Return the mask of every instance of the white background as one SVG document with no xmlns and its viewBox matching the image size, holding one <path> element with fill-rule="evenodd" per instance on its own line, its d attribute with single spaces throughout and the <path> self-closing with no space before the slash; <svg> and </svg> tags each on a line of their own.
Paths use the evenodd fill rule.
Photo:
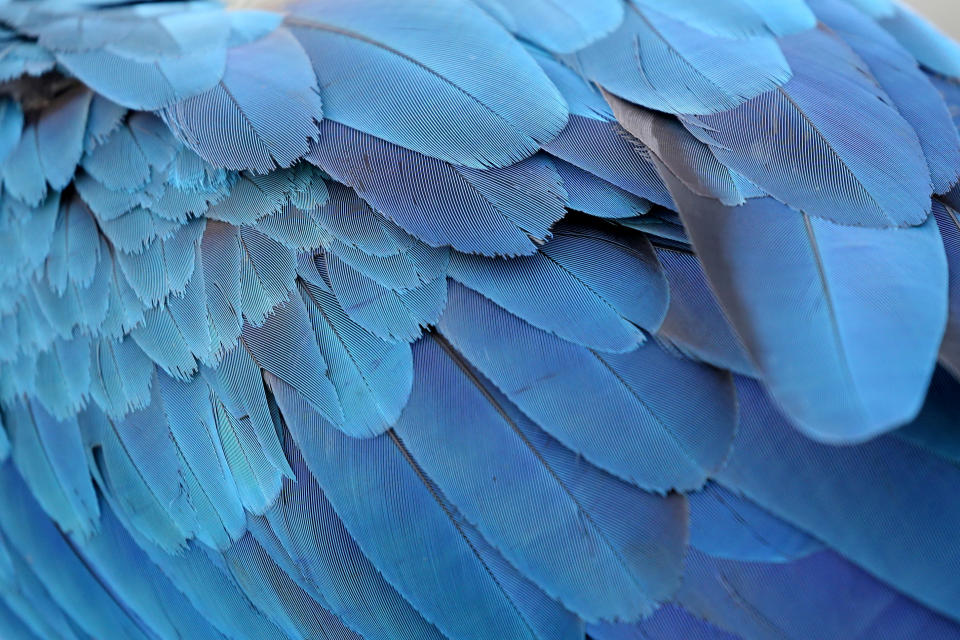
<svg viewBox="0 0 960 640">
<path fill-rule="evenodd" d="M 919 12 L 933 21 L 942 30 L 948 33 L 956 39 L 960 39 L 960 0 L 908 0 L 908 4 L 912 6 Z"/>
</svg>

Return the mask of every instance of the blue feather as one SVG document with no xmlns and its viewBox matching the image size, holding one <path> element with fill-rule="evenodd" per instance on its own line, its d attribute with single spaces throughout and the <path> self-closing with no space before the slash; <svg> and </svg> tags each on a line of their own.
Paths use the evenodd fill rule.
<svg viewBox="0 0 960 640">
<path fill-rule="evenodd" d="M 384 578 L 362 553 L 307 469 L 298 449 L 290 445 L 288 452 L 296 480 L 285 480 L 281 499 L 265 516 L 277 541 L 289 555 L 302 575 L 307 587 L 319 594 L 334 612 L 353 628 L 367 637 L 401 640 L 413 636 L 427 640 L 440 640 L 441 634 L 420 615 Z M 255 524 L 251 531 L 260 539 Z"/>
<path fill-rule="evenodd" d="M 5 162 L 0 169 L 0 174 L 3 178 L 4 190 L 12 196 L 31 206 L 39 205 L 47 194 L 47 188 L 37 145 L 36 124 L 28 124 L 24 128 L 19 140 L 7 157 Z"/>
<path fill-rule="evenodd" d="M 918 69 L 915 58 L 881 27 L 872 20 L 840 2 L 817 0 L 811 3 L 818 16 L 831 29 L 840 36 L 867 65 L 872 75 L 917 134 L 929 168 L 936 193 L 945 193 L 960 177 L 960 138 L 950 126 L 950 115 L 941 96 L 932 85 L 930 80 Z"/>
<path fill-rule="evenodd" d="M 414 345 L 416 380 L 412 397 L 395 429 L 404 446 L 449 499 L 510 562 L 568 608 L 587 619 L 636 619 L 651 612 L 658 601 L 670 596 L 678 584 L 686 513 L 680 498 L 658 498 L 627 487 L 583 463 L 572 462 L 573 454 L 557 455 L 558 445 L 545 444 L 548 438 L 466 365 L 443 339 L 431 335 Z M 620 498 L 615 516 L 596 503 L 588 487 L 591 476 Z M 625 539 L 615 526 L 617 521 L 629 521 L 634 535 Z M 536 517 L 531 518 L 529 505 L 537 505 Z M 467 430 L 458 428 L 465 420 L 472 426 Z"/>
<path fill-rule="evenodd" d="M 663 247 L 657 247 L 657 255 L 669 283 L 670 303 L 667 314 L 658 332 L 658 337 L 663 338 L 688 356 L 744 375 L 756 375 L 755 368 L 745 350 L 741 341 L 734 332 L 710 288 L 697 257 L 690 252 Z"/>
<path fill-rule="evenodd" d="M 929 196 L 932 191 L 930 175 L 917 135 L 865 69 L 863 63 L 839 40 L 821 29 L 782 39 L 782 45 L 794 71 L 794 78 L 780 90 L 759 96 L 729 113 L 685 118 L 684 123 L 699 138 L 708 144 L 721 162 L 750 179 L 779 200 L 810 215 L 843 224 L 880 227 L 922 224 L 930 212 Z"/>
<path fill-rule="evenodd" d="M 602 351 L 620 353 L 632 351 L 645 341 L 641 328 L 652 332 L 657 330 L 665 316 L 668 303 L 667 284 L 650 244 L 643 237 L 623 238 L 589 226 L 562 223 L 555 230 L 555 236 L 532 256 L 506 260 L 454 253 L 449 268 L 450 277 L 483 295 L 531 325 L 571 342 Z M 611 272 L 631 275 L 623 280 L 609 278 Z"/>
<path fill-rule="evenodd" d="M 592 2 L 581 0 L 566 3 L 561 7 L 548 0 L 524 0 L 506 3 L 501 0 L 473 0 L 479 5 L 503 23 L 505 27 L 517 35 L 555 53 L 571 53 L 586 46 L 608 34 L 618 27 L 624 16 L 624 5 L 618 0 L 604 0 Z"/>
<path fill-rule="evenodd" d="M 933 201 L 933 213 L 940 231 L 947 259 L 949 275 L 948 284 L 948 316 L 945 334 L 940 347 L 940 361 L 956 374 L 960 375 L 960 216 L 955 209 L 938 200 Z"/>
<path fill-rule="evenodd" d="M 499 579 L 465 530 L 466 525 L 445 504 L 445 499 L 416 465 L 395 434 L 389 432 L 373 439 L 359 440 L 340 434 L 299 398 L 297 394 L 278 379 L 267 376 L 285 420 L 310 469 L 351 536 L 382 574 L 424 617 L 446 635 L 454 637 L 545 638 L 536 632 L 506 583 Z"/>
<path fill-rule="evenodd" d="M 61 190 L 70 182 L 83 153 L 83 146 L 92 94 L 89 90 L 82 89 L 72 91 L 60 97 L 42 113 L 37 123 L 36 134 L 39 159 L 45 178 L 52 189 Z"/>
<path fill-rule="evenodd" d="M 322 144 L 315 146 L 307 157 L 338 181 L 350 186 L 375 209 L 407 231 L 432 246 L 449 245 L 461 251 L 494 255 L 531 254 L 536 248 L 530 237 L 541 239 L 548 237 L 550 225 L 564 216 L 566 196 L 555 169 L 545 157 L 537 156 L 504 168 L 483 170 L 454 166 L 327 120 L 321 126 Z"/>
<path fill-rule="evenodd" d="M 797 212 L 769 198 L 754 200 L 733 209 L 690 193 L 678 181 L 667 178 L 683 220 L 715 295 L 778 403 L 797 426 L 818 439 L 840 442 L 860 441 L 909 421 L 919 409 L 933 368 L 946 317 L 946 265 L 936 225 L 932 220 L 920 227 L 884 229 L 842 226 Z"/>
<path fill-rule="evenodd" d="M 323 0 L 297 5 L 285 19 L 310 56 L 321 87 L 325 117 L 351 128 L 442 161 L 475 168 L 504 167 L 520 161 L 538 151 L 541 144 L 553 138 L 567 122 L 567 108 L 560 94 L 522 47 L 488 15 L 467 0 L 416 0 L 399 4 L 384 0 L 369 0 L 347 3 L 334 0 Z"/>
<path fill-rule="evenodd" d="M 720 484 L 744 495 L 768 511 L 805 530 L 885 582 L 931 608 L 957 618 L 960 599 L 955 574 L 960 566 L 960 555 L 954 534 L 960 523 L 960 512 L 950 498 L 959 479 L 957 466 L 901 440 L 887 436 L 854 447 L 838 448 L 812 442 L 790 427 L 755 382 L 743 379 L 737 381 L 741 411 L 740 427 L 727 465 L 719 475 Z"/>
<path fill-rule="evenodd" d="M 328 371 L 328 366 L 314 332 L 316 325 L 312 323 L 303 299 L 294 292 L 286 302 L 277 307 L 261 326 L 245 325 L 241 335 L 241 344 L 249 353 L 256 365 L 290 385 L 326 419 L 338 426 L 343 425 L 344 417 L 337 390 L 330 378 L 334 373 Z M 261 396 L 258 388 L 256 395 Z"/>
<path fill-rule="evenodd" d="M 93 178 L 111 190 L 135 190 L 145 185 L 150 177 L 152 169 L 161 170 L 167 168 L 174 157 L 179 143 L 159 118 L 149 114 L 138 113 L 131 116 L 126 125 L 115 128 L 104 141 L 83 157 L 82 166 Z"/>
<path fill-rule="evenodd" d="M 953 77 L 960 77 L 960 46 L 929 23 L 901 4 L 895 3 L 892 12 L 879 18 L 880 24 L 896 38 L 917 60 L 923 66 L 942 75 Z"/>
<path fill-rule="evenodd" d="M 723 37 L 742 38 L 759 35 L 770 35 L 783 36 L 814 28 L 818 21 L 804 0 L 781 0 L 772 3 L 761 0 L 695 0 L 683 3 L 676 3 L 669 0 L 631 0 L 635 5 L 654 9 L 704 32 Z"/>
<path fill-rule="evenodd" d="M 30 559 L 29 570 L 33 572 L 54 600 L 82 631 L 93 637 L 114 637 L 119 634 L 126 638 L 147 640 L 150 636 L 142 629 L 139 622 L 74 552 L 70 543 L 34 501 L 29 489 L 18 476 L 10 464 L 3 467 L 0 488 L 0 525 L 11 546 L 21 558 Z"/>
<path fill-rule="evenodd" d="M 661 492 L 676 488 L 690 489 L 700 486 L 724 457 L 733 433 L 736 410 L 728 376 L 663 352 L 652 340 L 627 354 L 602 354 L 564 341 L 531 326 L 461 285 L 451 282 L 447 308 L 437 328 L 467 360 L 496 385 L 522 411 L 548 433 L 597 466 L 643 488 Z"/>
<path fill-rule="evenodd" d="M 607 37 L 571 55 L 571 66 L 582 70 L 588 78 L 621 98 L 657 110 L 672 113 L 713 113 L 730 109 L 760 94 L 777 88 L 790 78 L 790 68 L 773 38 L 764 36 L 735 40 L 709 35 L 657 11 L 632 3 L 627 5 L 625 19 L 619 29 Z"/>
<path fill-rule="evenodd" d="M 702 490 L 688 495 L 690 511 L 690 546 L 715 558 L 764 563 L 777 563 L 790 562 L 806 557 L 823 549 L 823 545 L 802 531 L 779 519 L 745 498 L 712 483 Z"/>
<path fill-rule="evenodd" d="M 11 100 L 4 100 L 0 102 L 0 163 L 4 162 L 16 147 L 21 137 L 24 123 L 24 115 L 19 103 Z"/>
<path fill-rule="evenodd" d="M 447 290 L 445 273 L 415 288 L 403 291 L 391 290 L 338 261 L 328 262 L 325 255 L 318 258 L 329 281 L 329 285 L 347 315 L 356 323 L 371 333 L 388 342 L 411 342 L 421 335 L 422 329 L 437 322 L 446 304 Z"/>
<path fill-rule="evenodd" d="M 178 137 L 214 166 L 235 170 L 249 170 L 263 174 L 278 167 L 288 167 L 308 152 L 307 140 L 318 137 L 317 125 L 323 116 L 317 83 L 310 60 L 289 30 L 279 28 L 264 37 L 231 49 L 227 52 L 226 69 L 218 85 L 209 91 L 168 106 L 161 115 Z"/>
<path fill-rule="evenodd" d="M 413 374 L 412 360 L 409 347 L 405 342 L 389 343 L 369 333 L 350 319 L 345 313 L 331 290 L 307 284 L 301 291 L 320 348 L 328 367 L 328 376 L 332 382 L 343 410 L 343 432 L 356 437 L 379 435 L 396 422 L 409 397 Z"/>
<path fill-rule="evenodd" d="M 960 633 L 956 625 L 898 593 L 830 551 L 823 551 L 790 563 L 755 563 L 716 559 L 691 549 L 688 555 L 688 567 L 678 599 L 684 608 L 718 626 L 748 638 L 849 638 L 864 640 L 881 637 L 896 638 L 958 638 Z"/>
<path fill-rule="evenodd" d="M 150 401 L 150 389 L 154 368 L 153 363 L 129 335 L 119 340 L 107 337 L 94 344 L 91 353 L 91 396 L 97 404 L 109 417 L 118 419 L 127 413 L 145 407 Z"/>
<path fill-rule="evenodd" d="M 64 531 L 89 535 L 95 530 L 99 516 L 97 499 L 84 461 L 85 456 L 79 427 L 74 416 L 60 422 L 35 403 L 25 404 L 4 404 L 4 421 L 9 435 L 13 461 L 33 495 L 47 514 L 54 519 Z"/>
<path fill-rule="evenodd" d="M 132 109 L 150 110 L 160 108 L 208 89 L 219 81 L 224 71 L 229 22 L 221 8 L 198 3 L 196 10 L 184 11 L 182 6 L 142 5 L 94 13 L 83 13 L 43 22 L 35 31 L 39 44 L 53 51 L 58 63 L 92 89 L 115 102 Z"/>
<path fill-rule="evenodd" d="M 739 636 L 735 636 L 697 617 L 680 607 L 669 603 L 662 607 L 650 617 L 637 624 L 623 624 L 607 623 L 587 626 L 587 631 L 593 640 L 675 640 L 680 637 L 689 640 L 741 640 Z"/>
<path fill-rule="evenodd" d="M 612 219 L 630 218 L 644 215 L 650 211 L 652 203 L 620 188 L 594 175 L 555 157 L 553 163 L 561 179 L 563 187 L 568 195 L 567 208 L 598 217 Z"/>
</svg>

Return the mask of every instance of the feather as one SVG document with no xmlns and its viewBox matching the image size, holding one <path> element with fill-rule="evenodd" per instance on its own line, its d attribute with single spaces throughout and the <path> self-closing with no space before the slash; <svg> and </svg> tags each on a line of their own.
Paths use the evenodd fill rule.
<svg viewBox="0 0 960 640">
<path fill-rule="evenodd" d="M 594 175 L 555 157 L 553 163 L 561 179 L 563 187 L 568 195 L 567 208 L 598 217 L 612 219 L 631 218 L 647 214 L 653 206 L 651 202 L 636 196 Z"/>
<path fill-rule="evenodd" d="M 445 273 L 415 288 L 404 291 L 392 291 L 342 263 L 327 263 L 325 255 L 322 264 L 330 286 L 343 310 L 353 321 L 371 333 L 388 342 L 412 342 L 421 335 L 422 329 L 437 322 L 445 307 L 447 298 L 447 290 Z"/>
<path fill-rule="evenodd" d="M 677 638 L 683 638 L 687 640 L 741 640 L 739 636 L 731 634 L 699 618 L 677 605 L 669 604 L 660 608 L 651 616 L 638 624 L 626 624 L 606 623 L 587 626 L 587 632 L 592 640 L 673 640 Z"/>
<path fill-rule="evenodd" d="M 120 637 L 145 640 L 149 637 L 135 618 L 74 552 L 65 536 L 42 511 L 34 500 L 29 489 L 9 464 L 3 466 L 0 487 L 0 526 L 11 546 L 19 556 L 30 561 L 29 566 L 55 602 L 64 610 L 82 631 L 92 637 Z"/>
<path fill-rule="evenodd" d="M 723 486 L 742 494 L 770 512 L 807 531 L 878 578 L 929 607 L 957 619 L 958 586 L 954 577 L 960 557 L 954 535 L 960 516 L 953 501 L 937 497 L 951 495 L 959 473 L 956 466 L 890 435 L 853 447 L 838 448 L 816 443 L 793 431 L 755 382 L 737 379 L 742 419 L 729 461 L 717 478 Z"/>
<path fill-rule="evenodd" d="M 326 119 L 321 126 L 322 144 L 314 146 L 307 158 L 340 182 L 354 188 L 371 206 L 411 234 L 432 246 L 449 245 L 461 251 L 494 255 L 519 255 L 532 253 L 536 248 L 530 238 L 548 238 L 550 225 L 563 216 L 566 197 L 555 169 L 545 157 L 537 156 L 504 168 L 481 170 L 450 164 L 403 148 Z"/>
<path fill-rule="evenodd" d="M 151 306 L 161 302 L 168 294 L 180 294 L 184 292 L 195 268 L 196 246 L 203 234 L 205 224 L 203 219 L 197 219 L 179 227 L 168 239 L 158 238 L 154 240 L 140 253 L 126 253 L 118 250 L 115 255 L 116 263 L 139 298 Z"/>
<path fill-rule="evenodd" d="M 917 60 L 923 66 L 937 73 L 952 77 L 960 77 L 960 46 L 928 22 L 922 19 L 911 10 L 899 3 L 892 6 L 890 14 L 879 17 L 880 24 L 898 40 Z"/>
<path fill-rule="evenodd" d="M 759 35 L 769 35 L 784 36 L 814 28 L 818 21 L 804 0 L 781 0 L 772 4 L 761 0 L 721 0 L 717 1 L 699 0 L 680 4 L 664 0 L 631 0 L 638 6 L 654 9 L 688 25 L 714 35 L 731 38 L 742 38 Z"/>
<path fill-rule="evenodd" d="M 588 78 L 617 96 L 649 108 L 670 113 L 714 113 L 731 109 L 760 94 L 777 88 L 791 78 L 790 67 L 773 38 L 764 36 L 735 40 L 709 35 L 650 8 L 631 3 L 627 5 L 625 18 L 621 26 L 609 36 L 573 54 L 570 59 L 571 66 L 582 70 Z"/>
<path fill-rule="evenodd" d="M 535 631 L 508 583 L 496 577 L 496 570 L 464 529 L 470 525 L 460 521 L 430 481 L 414 463 L 396 436 L 389 432 L 373 439 L 351 439 L 335 430 L 281 381 L 268 375 L 268 381 L 289 428 L 315 478 L 358 546 L 391 584 L 430 622 L 448 637 L 546 638 Z"/>
<path fill-rule="evenodd" d="M 276 308 L 261 326 L 245 325 L 241 335 L 242 346 L 249 353 L 256 365 L 290 385 L 326 419 L 338 426 L 344 423 L 344 415 L 337 391 L 328 374 L 328 365 L 318 343 L 303 299 L 294 293 L 287 301 Z"/>
<path fill-rule="evenodd" d="M 563 98 L 521 46 L 489 16 L 467 0 L 416 0 L 399 5 L 388 0 L 365 0 L 358 2 L 323 0 L 294 6 L 285 21 L 311 57 L 323 96 L 325 117 L 350 128 L 441 161 L 474 168 L 505 167 L 529 157 L 561 130 L 568 116 Z"/>
<path fill-rule="evenodd" d="M 70 181 L 83 153 L 83 143 L 92 95 L 88 90 L 80 89 L 68 93 L 58 98 L 39 118 L 36 130 L 38 154 L 45 178 L 52 189 L 63 189 Z"/>
<path fill-rule="evenodd" d="M 720 161 L 795 209 L 840 224 L 881 227 L 922 224 L 930 212 L 931 177 L 917 135 L 864 68 L 863 64 L 839 39 L 819 29 L 782 39 L 782 45 L 795 74 L 790 82 L 777 90 L 760 96 L 727 113 L 683 118 L 690 131 L 708 145 Z"/>
<path fill-rule="evenodd" d="M 24 123 L 24 115 L 19 103 L 12 100 L 4 100 L 0 102 L 0 163 L 4 162 L 16 147 L 21 137 Z"/>
<path fill-rule="evenodd" d="M 355 437 L 378 436 L 395 423 L 407 402 L 412 384 L 413 370 L 410 348 L 405 342 L 389 343 L 369 333 L 350 319 L 345 313 L 331 290 L 307 284 L 300 290 L 319 346 L 328 367 L 328 376 L 332 382 L 343 410 L 343 432 Z"/>
<path fill-rule="evenodd" d="M 82 535 L 90 535 L 95 530 L 99 516 L 98 502 L 86 466 L 82 462 L 85 458 L 78 425 L 74 417 L 59 421 L 36 403 L 22 404 L 4 404 L 4 421 L 9 435 L 13 461 L 33 495 L 45 512 L 57 522 L 61 529 L 67 532 L 75 531 Z"/>
<path fill-rule="evenodd" d="M 261 38 L 228 50 L 224 75 L 217 86 L 204 93 L 164 108 L 162 116 L 173 132 L 202 157 L 215 166 L 233 170 L 249 170 L 262 174 L 279 167 L 288 167 L 308 152 L 307 140 L 317 138 L 316 125 L 323 117 L 317 82 L 310 60 L 298 42 L 288 30 L 280 28 Z"/>
<path fill-rule="evenodd" d="M 277 541 L 295 562 L 308 588 L 320 594 L 331 610 L 353 628 L 367 637 L 402 640 L 412 636 L 426 640 L 440 640 L 443 636 L 431 625 L 392 587 L 362 553 L 310 473 L 295 446 L 286 448 L 296 480 L 285 480 L 281 499 L 266 513 L 266 520 Z M 251 531 L 259 538 L 255 524 Z"/>
<path fill-rule="evenodd" d="M 176 11 L 176 6 L 136 6 L 92 13 L 80 13 L 42 22 L 36 33 L 39 44 L 53 51 L 58 63 L 96 92 L 117 103 L 132 109 L 154 110 L 207 90 L 219 81 L 224 71 L 229 23 L 222 8 L 199 5 L 192 11 Z"/>
<path fill-rule="evenodd" d="M 698 259 L 691 252 L 665 247 L 657 247 L 657 256 L 669 283 L 670 303 L 667 314 L 657 334 L 687 355 L 718 367 L 749 376 L 756 375 L 755 368 L 711 290 Z"/>
<path fill-rule="evenodd" d="M 919 409 L 932 371 L 946 316 L 946 266 L 934 221 L 907 229 L 876 229 L 842 226 L 793 211 L 770 198 L 754 200 L 733 209 L 689 193 L 676 180 L 668 180 L 687 229 L 713 291 L 774 397 L 797 426 L 815 438 L 836 442 L 860 441 L 909 421 Z"/>
<path fill-rule="evenodd" d="M 824 548 L 822 544 L 805 533 L 771 514 L 745 498 L 729 491 L 711 482 L 702 490 L 688 495 L 690 514 L 690 545 L 697 550 L 715 558 L 762 563 L 782 563 L 795 561 L 820 551 Z"/>
<path fill-rule="evenodd" d="M 134 339 L 127 336 L 121 339 L 104 338 L 94 345 L 91 352 L 91 380 L 90 393 L 97 405 L 111 418 L 119 419 L 128 412 L 142 408 L 150 403 L 150 388 L 154 370 L 153 362 L 138 346 Z"/>
<path fill-rule="evenodd" d="M 632 351 L 646 339 L 641 329 L 656 332 L 666 312 L 668 301 L 668 288 L 650 244 L 643 237 L 623 238 L 589 226 L 563 223 L 556 228 L 554 237 L 532 256 L 506 260 L 454 253 L 448 271 L 451 278 L 482 294 L 503 308 L 534 326 L 566 340 L 592 349 L 618 353 Z M 611 271 L 631 275 L 622 281 L 608 277 Z"/>
<path fill-rule="evenodd" d="M 587 2 L 579 0 L 559 6 L 549 0 L 524 0 L 506 3 L 501 0 L 474 0 L 477 4 L 499 20 L 510 30 L 519 36 L 555 53 L 571 53 L 588 45 L 613 31 L 623 21 L 624 7 L 622 2 L 611 0 L 603 0 L 599 2 Z"/>
<path fill-rule="evenodd" d="M 414 345 L 416 379 L 413 396 L 394 430 L 417 463 L 489 542 L 501 550 L 507 560 L 572 611 L 588 619 L 636 619 L 651 612 L 658 601 L 670 596 L 678 584 L 685 527 L 685 511 L 682 498 L 656 498 L 619 482 L 584 463 L 573 462 L 573 453 L 560 454 L 559 448 L 464 363 L 441 337 L 429 336 Z M 609 513 L 595 501 L 595 492 L 618 496 L 618 513 Z M 626 535 L 615 523 L 629 520 L 631 533 Z M 467 430 L 458 428 L 465 420 L 472 426 Z M 531 518 L 530 505 L 537 505 L 536 516 Z"/>
<path fill-rule="evenodd" d="M 945 193 L 960 177 L 960 138 L 950 126 L 950 115 L 942 97 L 925 74 L 918 69 L 915 58 L 888 33 L 873 20 L 841 2 L 818 0 L 811 3 L 819 18 L 842 39 L 867 65 L 872 75 L 917 134 L 930 171 L 935 193 Z"/>
<path fill-rule="evenodd" d="M 115 128 L 104 141 L 84 156 L 81 164 L 87 173 L 110 190 L 135 190 L 145 185 L 150 177 L 152 169 L 162 170 L 168 167 L 175 155 L 178 143 L 160 119 L 150 114 L 139 113 L 131 115 L 126 125 Z"/>
<path fill-rule="evenodd" d="M 556 338 L 531 326 L 461 285 L 451 282 L 447 308 L 438 325 L 439 332 L 470 362 L 541 428 L 598 467 L 647 490 L 663 492 L 676 488 L 690 489 L 701 485 L 709 473 L 722 461 L 731 439 L 736 410 L 728 376 L 666 353 L 651 341 L 627 354 L 602 354 Z M 684 389 L 682 401 L 675 391 Z"/>
<path fill-rule="evenodd" d="M 17 143 L 10 152 L 0 170 L 0 174 L 3 178 L 4 190 L 15 198 L 30 206 L 38 206 L 47 194 L 47 188 L 37 145 L 36 124 L 28 124 L 24 128 Z"/>
<path fill-rule="evenodd" d="M 940 232 L 946 255 L 948 266 L 948 315 L 946 329 L 940 348 L 940 361 L 953 372 L 960 375 L 960 219 L 955 209 L 938 200 L 933 201 L 933 213 Z"/>
<path fill-rule="evenodd" d="M 747 638 L 852 638 L 864 640 L 879 637 L 902 638 L 934 637 L 939 638 L 958 638 L 960 633 L 954 624 L 893 590 L 830 551 L 823 551 L 789 563 L 754 563 L 712 558 L 692 549 L 688 555 L 688 567 L 678 599 L 684 608 L 718 626 Z"/>
<path fill-rule="evenodd" d="M 649 151 L 670 173 L 673 179 L 680 181 L 686 188 L 699 195 L 712 197 L 730 206 L 742 204 L 748 198 L 766 194 L 722 164 L 707 145 L 696 138 L 674 118 L 626 102 L 614 95 L 604 92 L 604 96 L 622 126 L 631 134 L 641 140 Z M 668 208 L 677 208 L 671 198 Z"/>
</svg>

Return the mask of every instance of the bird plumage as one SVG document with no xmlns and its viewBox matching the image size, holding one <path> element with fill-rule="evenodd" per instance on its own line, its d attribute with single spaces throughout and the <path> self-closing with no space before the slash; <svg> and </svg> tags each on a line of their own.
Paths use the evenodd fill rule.
<svg viewBox="0 0 960 640">
<path fill-rule="evenodd" d="M 732 0 L 678 3 L 661 0 L 314 0 L 268 9 L 227 7 L 204 1 L 150 3 L 0 2 L 0 629 L 3 638 L 260 638 L 569 640 L 960 637 L 958 468 L 960 277 L 960 47 L 893 0 Z"/>
</svg>

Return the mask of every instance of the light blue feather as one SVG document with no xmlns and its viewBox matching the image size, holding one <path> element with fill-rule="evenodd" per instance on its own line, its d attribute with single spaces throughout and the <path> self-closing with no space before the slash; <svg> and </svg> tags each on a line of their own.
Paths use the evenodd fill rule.
<svg viewBox="0 0 960 640">
<path fill-rule="evenodd" d="M 790 78 L 790 68 L 773 37 L 764 36 L 735 40 L 709 35 L 655 10 L 632 4 L 627 5 L 625 19 L 619 29 L 607 37 L 571 55 L 571 65 L 583 71 L 586 76 L 610 92 L 637 104 L 668 113 L 714 113 L 730 109 L 760 94 L 777 88 Z"/>
<path fill-rule="evenodd" d="M 492 18 L 467 0 L 417 0 L 400 4 L 384 0 L 368 0 L 346 3 L 335 0 L 323 0 L 295 6 L 285 21 L 311 57 L 321 89 L 326 118 L 397 145 L 440 160 L 477 169 L 512 165 L 531 155 L 559 132 L 568 118 L 564 99 L 522 47 Z"/>
<path fill-rule="evenodd" d="M 603 0 L 599 2 L 573 1 L 560 6 L 549 0 L 522 0 L 518 2 L 504 2 L 500 0 L 473 0 L 480 6 L 503 23 L 505 27 L 520 37 L 535 43 L 548 50 L 558 53 L 570 53 L 586 46 L 608 34 L 618 27 L 624 16 L 624 6 L 620 0 Z"/>
</svg>

